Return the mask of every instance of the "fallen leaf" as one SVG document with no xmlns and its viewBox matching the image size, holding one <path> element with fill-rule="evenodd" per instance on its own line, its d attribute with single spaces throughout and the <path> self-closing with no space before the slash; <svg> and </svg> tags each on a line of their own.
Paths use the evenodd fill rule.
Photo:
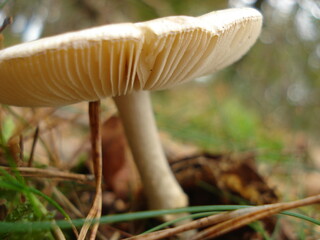
<svg viewBox="0 0 320 240">
<path fill-rule="evenodd" d="M 102 130 L 102 144 L 103 166 L 103 174 L 105 183 L 108 189 L 112 191 L 119 197 L 124 198 L 129 196 L 129 194 L 134 194 L 138 193 L 141 189 L 141 184 L 139 176 L 137 170 L 133 161 L 133 158 L 125 136 L 123 127 L 120 118 L 117 116 L 113 116 L 103 123 Z"/>
</svg>

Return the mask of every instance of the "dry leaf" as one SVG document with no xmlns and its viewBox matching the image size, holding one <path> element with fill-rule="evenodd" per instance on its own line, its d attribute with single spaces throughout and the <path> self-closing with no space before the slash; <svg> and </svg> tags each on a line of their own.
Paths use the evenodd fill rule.
<svg viewBox="0 0 320 240">
<path fill-rule="evenodd" d="M 133 160 L 124 132 L 120 118 L 117 116 L 113 116 L 103 123 L 102 130 L 102 143 L 103 165 L 103 172 L 104 180 L 108 189 L 112 190 L 118 197 L 125 197 L 131 194 L 136 194 L 141 188 L 141 184 L 137 170 L 134 164 Z"/>
</svg>

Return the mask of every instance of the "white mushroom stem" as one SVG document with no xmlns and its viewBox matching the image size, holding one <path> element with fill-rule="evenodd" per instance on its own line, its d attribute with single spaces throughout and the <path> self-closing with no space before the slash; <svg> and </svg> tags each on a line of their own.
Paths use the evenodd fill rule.
<svg viewBox="0 0 320 240">
<path fill-rule="evenodd" d="M 145 194 L 147 198 L 150 209 L 170 209 L 187 206 L 188 200 L 186 195 L 177 181 L 171 170 L 167 160 L 164 154 L 158 133 L 153 113 L 149 92 L 145 91 L 139 91 L 125 96 L 113 97 L 122 120 L 135 162 L 139 171 L 143 183 Z"/>
</svg>

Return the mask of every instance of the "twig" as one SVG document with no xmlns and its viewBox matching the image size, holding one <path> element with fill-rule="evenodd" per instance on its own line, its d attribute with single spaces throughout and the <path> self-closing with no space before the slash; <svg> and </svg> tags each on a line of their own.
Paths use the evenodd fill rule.
<svg viewBox="0 0 320 240">
<path fill-rule="evenodd" d="M 61 205 L 66 209 L 70 209 L 68 210 L 70 211 L 79 218 L 83 218 L 84 216 L 78 208 L 62 193 L 61 192 L 58 188 L 54 187 L 53 192 L 56 197 L 57 202 Z M 124 236 L 130 237 L 131 235 L 119 229 L 117 229 L 111 226 L 106 226 L 106 227 L 115 232 L 118 232 Z M 100 239 L 107 239 L 102 233 L 98 231 L 97 233 L 97 237 Z M 77 235 L 78 237 L 78 234 Z"/>
<path fill-rule="evenodd" d="M 53 227 L 53 231 L 52 231 L 55 237 L 55 239 L 63 240 L 67 240 L 66 239 L 62 231 L 59 227 L 55 226 Z M 54 220 L 53 223 L 55 223 Z"/>
<path fill-rule="evenodd" d="M 3 22 L 2 26 L 0 28 L 0 33 L 9 25 L 13 22 L 13 18 L 11 17 L 6 17 Z"/>
<path fill-rule="evenodd" d="M 147 234 L 140 235 L 130 238 L 126 238 L 129 240 L 154 240 L 168 238 L 175 235 L 179 234 L 179 233 L 193 229 L 201 228 L 215 224 L 218 224 L 205 230 L 195 235 L 191 240 L 206 239 L 218 236 L 231 231 L 255 221 L 278 213 L 283 211 L 308 205 L 314 204 L 320 202 L 320 194 L 315 196 L 295 201 L 284 203 L 279 203 L 252 207 L 244 208 L 230 212 L 223 212 L 223 213 L 195 220 L 189 223 L 177 227 L 159 231 Z"/>
<path fill-rule="evenodd" d="M 78 218 L 82 218 L 84 217 L 80 210 L 78 210 L 78 208 L 74 206 L 74 204 L 62 193 L 61 192 L 58 188 L 54 187 L 53 189 L 53 193 L 55 196 L 57 202 L 65 209 L 68 209 L 70 213 L 71 212 Z"/>
<path fill-rule="evenodd" d="M 100 101 L 93 102 L 89 102 L 89 115 L 91 135 L 92 154 L 93 166 L 96 182 L 96 192 L 93 204 L 86 219 L 86 223 L 83 226 L 80 232 L 78 240 L 84 240 L 93 220 L 91 219 L 96 219 L 100 218 L 102 209 L 102 191 L 101 187 L 102 183 L 102 162 L 101 139 L 101 133 L 100 110 Z M 93 225 L 92 230 L 90 237 L 90 240 L 94 240 L 96 236 L 99 224 L 100 223 L 95 221 Z"/>
<path fill-rule="evenodd" d="M 21 161 L 23 162 L 24 156 L 24 149 L 23 136 L 21 133 L 19 136 L 19 147 L 20 151 L 19 156 Z"/>
<path fill-rule="evenodd" d="M 30 153 L 30 156 L 28 162 L 28 167 L 31 167 L 33 162 L 33 158 L 36 144 L 38 139 L 39 133 L 39 126 L 37 126 L 34 134 L 32 145 Z"/>
<path fill-rule="evenodd" d="M 71 180 L 81 182 L 92 182 L 94 179 L 93 175 L 77 174 L 76 173 L 64 172 L 56 170 L 41 169 L 37 168 L 25 167 L 18 167 L 14 169 L 16 170 L 23 176 L 30 177 L 47 178 L 51 178 L 57 180 Z M 9 172 L 12 170 L 10 167 L 5 167 L 1 166 L 0 168 L 5 170 Z"/>
<path fill-rule="evenodd" d="M 230 218 L 229 213 L 224 213 L 216 215 L 202 218 L 180 226 L 164 230 L 154 232 L 146 234 L 135 236 L 127 239 L 134 240 L 153 240 L 167 238 L 181 233 L 187 231 L 195 229 L 200 228 L 229 219 Z"/>
<path fill-rule="evenodd" d="M 309 205 L 315 204 L 320 202 L 320 195 L 314 196 L 299 200 L 285 203 L 280 203 L 272 204 L 261 206 L 247 208 L 234 211 L 239 213 L 239 217 L 232 218 L 229 220 L 216 225 L 204 230 L 193 237 L 192 240 L 210 239 L 221 235 L 246 225 L 257 220 L 276 214 L 283 211 L 304 206 Z"/>
</svg>

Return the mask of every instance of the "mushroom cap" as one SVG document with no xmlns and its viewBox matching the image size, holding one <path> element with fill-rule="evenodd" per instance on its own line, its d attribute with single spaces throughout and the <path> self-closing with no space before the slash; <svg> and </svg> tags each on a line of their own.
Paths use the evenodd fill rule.
<svg viewBox="0 0 320 240">
<path fill-rule="evenodd" d="M 108 25 L 75 32 L 71 32 L 30 42 L 20 44 L 0 51 L 0 102 L 11 105 L 35 107 L 44 106 L 61 106 L 84 101 L 93 101 L 107 97 L 125 95 L 137 90 L 154 90 L 165 89 L 207 74 L 213 73 L 233 63 L 243 56 L 255 42 L 261 32 L 262 16 L 257 10 L 249 8 L 237 8 L 212 12 L 199 17 L 177 16 L 166 17 L 144 22 L 115 24 Z"/>
</svg>

